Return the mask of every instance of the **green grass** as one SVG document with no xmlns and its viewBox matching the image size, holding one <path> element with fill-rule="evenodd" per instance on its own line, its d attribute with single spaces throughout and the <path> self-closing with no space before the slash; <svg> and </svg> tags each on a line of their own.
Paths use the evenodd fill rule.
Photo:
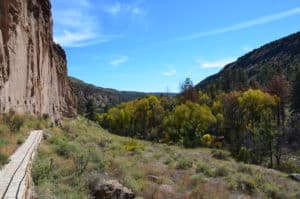
<svg viewBox="0 0 300 199">
<path fill-rule="evenodd" d="M 286 174 L 258 166 L 243 164 L 236 162 L 230 158 L 228 152 L 220 150 L 215 151 L 207 148 L 191 149 L 185 149 L 178 146 L 171 146 L 122 137 L 111 134 L 93 123 L 80 118 L 76 120 L 64 120 L 62 128 L 53 128 L 47 132 L 47 139 L 40 148 L 33 169 L 33 177 L 38 195 L 50 195 L 56 198 L 89 198 L 89 186 L 105 179 L 117 179 L 124 185 L 132 189 L 140 198 L 156 198 L 160 186 L 167 185 L 172 187 L 176 195 L 180 198 L 225 198 L 242 195 L 248 198 L 295 198 L 300 192 L 300 187 L 298 183 L 288 178 Z"/>
</svg>

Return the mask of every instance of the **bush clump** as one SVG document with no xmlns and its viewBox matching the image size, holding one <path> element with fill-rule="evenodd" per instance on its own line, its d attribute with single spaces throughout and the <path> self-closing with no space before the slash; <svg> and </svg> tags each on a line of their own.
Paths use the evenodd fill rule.
<svg viewBox="0 0 300 199">
<path fill-rule="evenodd" d="M 207 146 L 205 147 L 210 147 L 212 144 L 212 140 L 213 142 L 212 136 L 210 134 L 206 134 L 202 136 L 201 141 L 202 145 Z"/>
<path fill-rule="evenodd" d="M 290 159 L 289 159 L 285 161 L 282 161 L 282 162 L 279 169 L 284 172 L 289 173 L 299 173 L 300 171 L 300 167 L 296 165 L 298 164 L 294 163 L 296 162 Z"/>
<path fill-rule="evenodd" d="M 140 150 L 144 150 L 145 146 L 143 144 L 132 139 L 133 140 L 131 140 L 127 142 L 126 142 L 124 146 L 125 146 L 126 151 L 131 152 L 137 151 Z"/>
<path fill-rule="evenodd" d="M 210 170 L 210 167 L 206 164 L 202 163 L 198 163 L 196 167 L 196 173 L 205 173 Z"/>
<path fill-rule="evenodd" d="M 229 154 L 224 151 L 220 150 L 213 150 L 212 153 L 212 157 L 217 159 L 224 160 L 228 160 L 229 158 Z"/>
<path fill-rule="evenodd" d="M 3 120 L 5 124 L 7 124 L 11 132 L 18 132 L 23 125 L 25 121 L 25 117 L 22 116 L 14 113 L 15 112 L 11 112 L 7 114 L 4 114 L 3 116 Z"/>
<path fill-rule="evenodd" d="M 229 174 L 229 170 L 225 167 L 219 167 L 215 169 L 214 174 L 215 177 L 224 177 L 228 175 Z"/>
<path fill-rule="evenodd" d="M 0 152 L 0 166 L 2 166 L 8 163 L 9 160 L 7 155 L 3 154 Z"/>
<path fill-rule="evenodd" d="M 185 170 L 191 168 L 193 165 L 194 164 L 190 161 L 185 159 L 181 159 L 181 161 L 180 159 L 176 165 L 176 169 L 181 169 Z"/>
<path fill-rule="evenodd" d="M 24 136 L 21 135 L 17 137 L 17 144 L 20 145 L 24 143 L 25 141 L 25 140 Z"/>
<path fill-rule="evenodd" d="M 277 199 L 286 198 L 286 196 L 284 196 L 281 192 L 279 187 L 275 185 L 270 183 L 266 183 L 266 185 L 265 183 L 263 187 L 265 194 L 266 192 L 267 196 L 273 199 Z"/>
<path fill-rule="evenodd" d="M 197 184 L 203 182 L 205 182 L 205 178 L 203 174 L 201 173 L 197 173 L 199 174 L 195 174 L 190 177 L 190 179 L 193 184 Z"/>
<path fill-rule="evenodd" d="M 251 154 L 250 153 L 246 147 L 241 147 L 241 148 L 237 156 L 237 160 L 240 161 L 247 163 L 249 163 L 251 158 Z"/>
<path fill-rule="evenodd" d="M 207 165 L 202 163 L 198 163 L 196 169 L 196 173 L 202 173 L 209 177 L 223 177 L 228 175 L 229 174 L 229 170 L 225 167 L 221 166 L 223 167 L 212 168 Z"/>
<path fill-rule="evenodd" d="M 54 147 L 57 154 L 63 157 L 68 158 L 69 158 L 74 150 L 75 150 L 73 146 L 67 142 L 63 141 L 59 139 L 56 142 Z"/>
<path fill-rule="evenodd" d="M 250 194 L 254 193 L 254 192 L 256 188 L 256 184 L 254 180 L 249 176 L 241 175 L 243 176 L 239 176 L 237 180 L 238 188 L 241 190 Z"/>
<path fill-rule="evenodd" d="M 10 129 L 8 125 L 4 124 L 0 124 L 0 135 L 5 134 L 10 132 Z"/>
<path fill-rule="evenodd" d="M 245 173 L 252 175 L 253 173 L 253 171 L 251 167 L 243 164 L 239 164 L 238 168 L 238 172 Z"/>
<path fill-rule="evenodd" d="M 33 181 L 36 185 L 38 185 L 44 181 L 47 180 L 51 179 L 52 175 L 51 175 L 53 168 L 53 161 L 51 158 L 50 162 L 46 161 L 36 161 L 34 165 L 33 163 L 32 173 L 32 177 Z"/>
</svg>

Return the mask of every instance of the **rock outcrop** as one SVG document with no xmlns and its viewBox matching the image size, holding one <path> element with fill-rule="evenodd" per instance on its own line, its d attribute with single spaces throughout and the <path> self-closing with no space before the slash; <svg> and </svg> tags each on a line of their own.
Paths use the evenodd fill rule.
<svg viewBox="0 0 300 199">
<path fill-rule="evenodd" d="M 51 5 L 49 0 L 1 0 L 0 3 L 0 100 L 0 113 L 4 113 L 13 110 L 19 113 L 46 114 L 56 117 L 66 116 L 70 117 L 76 115 L 76 101 L 69 84 L 67 73 L 66 60 L 66 55 L 63 49 L 59 45 L 54 43 L 53 40 Z"/>
<path fill-rule="evenodd" d="M 97 199 L 133 199 L 135 198 L 135 194 L 130 190 L 122 185 L 117 181 L 115 180 L 110 180 L 112 181 L 108 181 L 103 184 L 97 184 L 94 188 L 93 192 L 93 196 Z"/>
<path fill-rule="evenodd" d="M 300 173 L 294 173 L 292 174 L 288 175 L 293 179 L 300 182 Z"/>
</svg>

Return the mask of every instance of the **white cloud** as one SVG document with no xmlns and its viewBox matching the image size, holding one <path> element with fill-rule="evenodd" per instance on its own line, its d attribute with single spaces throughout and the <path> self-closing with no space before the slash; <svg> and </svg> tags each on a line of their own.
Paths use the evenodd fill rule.
<svg viewBox="0 0 300 199">
<path fill-rule="evenodd" d="M 115 3 L 115 4 L 111 6 L 106 9 L 107 12 L 114 16 L 118 15 L 121 11 L 121 4 L 118 2 Z"/>
<path fill-rule="evenodd" d="M 65 47 L 79 47 L 97 44 L 99 43 L 108 42 L 119 38 L 123 35 L 108 34 L 104 34 L 101 28 L 100 21 L 97 16 L 93 14 L 93 6 L 90 0 L 75 0 L 70 4 L 70 0 L 53 0 L 54 34 L 54 40 L 58 43 Z"/>
<path fill-rule="evenodd" d="M 110 64 L 110 65 L 115 66 L 119 66 L 127 62 L 128 62 L 129 58 L 126 56 L 122 56 L 116 59 L 111 61 Z"/>
<path fill-rule="evenodd" d="M 145 13 L 145 11 L 140 7 L 138 5 L 130 4 L 121 3 L 117 1 L 113 4 L 104 8 L 104 12 L 105 11 L 111 15 L 113 16 L 117 16 L 121 14 L 121 13 L 125 14 L 129 14 L 133 16 L 144 15 Z"/>
<path fill-rule="evenodd" d="M 72 33 L 66 30 L 64 32 L 58 36 L 55 36 L 54 38 L 55 42 L 60 44 L 64 46 L 74 47 L 78 47 L 85 46 L 86 42 L 91 40 L 95 38 L 96 36 L 88 31 L 86 32 L 76 32 Z"/>
<path fill-rule="evenodd" d="M 168 77 L 174 76 L 178 73 L 177 72 L 175 69 L 171 69 L 169 70 L 161 73 L 165 76 L 169 76 Z"/>
<path fill-rule="evenodd" d="M 215 30 L 206 31 L 193 34 L 180 38 L 183 40 L 190 40 L 197 39 L 203 37 L 216 35 L 224 33 L 231 32 L 248 28 L 259 25 L 265 24 L 282 19 L 296 15 L 300 14 L 300 6 L 296 8 L 292 9 L 282 12 L 257 18 L 252 20 L 246 21 L 230 26 L 215 29 Z"/>
<path fill-rule="evenodd" d="M 69 47 L 81 47 L 103 43 L 109 42 L 117 38 L 120 38 L 124 36 L 120 35 L 97 35 L 89 31 L 81 31 L 72 33 L 72 32 L 67 31 L 63 31 L 63 33 L 58 36 L 55 36 L 54 38 L 55 42 L 61 44 L 62 46 Z"/>
<path fill-rule="evenodd" d="M 207 61 L 201 62 L 203 61 L 197 61 L 202 68 L 220 68 L 226 65 L 235 61 L 237 59 L 233 58 L 226 58 L 224 59 L 211 61 Z"/>
</svg>

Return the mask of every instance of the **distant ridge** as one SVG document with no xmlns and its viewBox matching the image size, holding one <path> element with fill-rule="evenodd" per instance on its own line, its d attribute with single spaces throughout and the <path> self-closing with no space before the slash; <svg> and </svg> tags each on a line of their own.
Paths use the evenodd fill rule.
<svg viewBox="0 0 300 199">
<path fill-rule="evenodd" d="M 250 82 L 256 80 L 260 85 L 265 85 L 275 74 L 282 73 L 286 75 L 288 80 L 292 80 L 294 77 L 294 72 L 300 68 L 300 32 L 296 33 L 288 36 L 278 40 L 272 42 L 250 52 L 241 57 L 236 61 L 225 66 L 220 72 L 205 79 L 195 86 L 199 89 L 208 89 L 209 87 L 213 87 L 228 91 L 236 88 L 240 84 L 244 84 L 248 86 Z"/>
<path fill-rule="evenodd" d="M 85 111 L 85 106 L 88 100 L 90 99 L 94 99 L 97 105 L 103 108 L 116 105 L 125 102 L 131 101 L 139 98 L 144 97 L 147 95 L 154 95 L 158 96 L 165 95 L 174 96 L 177 94 L 173 93 L 150 93 L 130 91 L 119 91 L 114 89 L 98 87 L 92 84 L 86 83 L 83 81 L 73 77 L 69 77 L 72 89 L 77 98 L 78 104 L 78 109 L 79 113 L 84 113 Z"/>
</svg>

